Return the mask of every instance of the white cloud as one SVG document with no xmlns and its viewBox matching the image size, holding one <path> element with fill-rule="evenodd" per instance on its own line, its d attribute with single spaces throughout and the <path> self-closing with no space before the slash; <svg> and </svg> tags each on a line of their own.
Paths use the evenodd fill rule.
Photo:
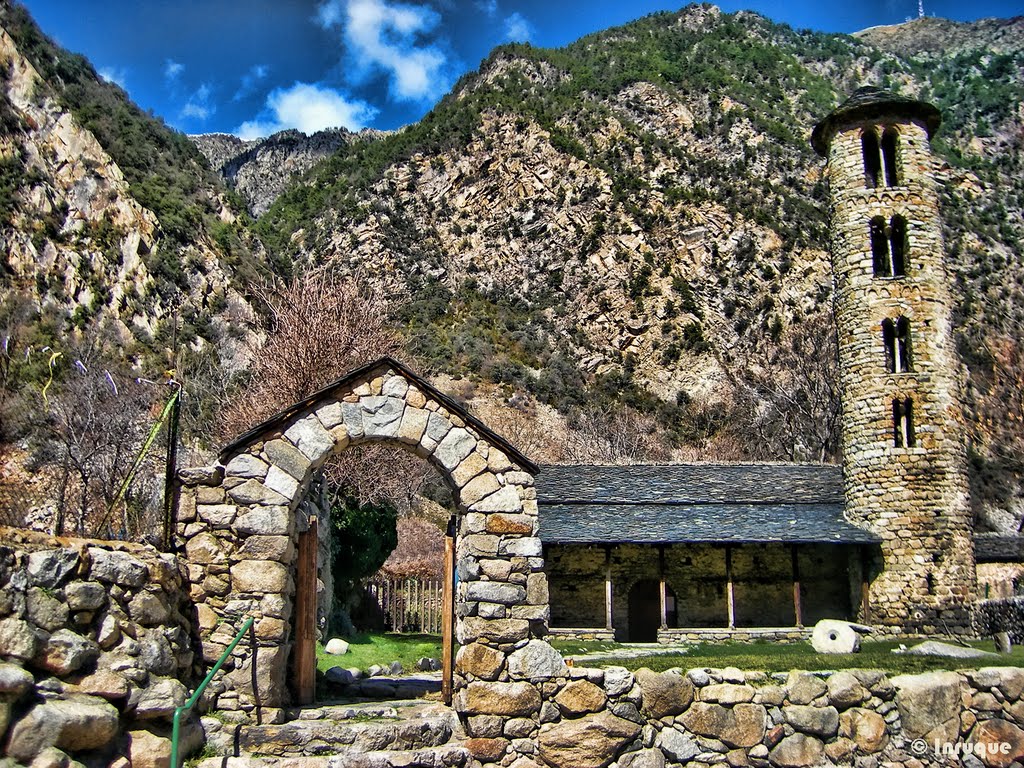
<svg viewBox="0 0 1024 768">
<path fill-rule="evenodd" d="M 288 89 L 276 89 L 269 94 L 266 103 L 267 118 L 245 121 L 234 133 L 244 140 L 259 138 L 286 129 L 293 128 L 307 134 L 333 127 L 342 127 L 355 131 L 364 128 L 376 115 L 378 110 L 366 103 L 358 100 L 350 100 L 337 91 L 320 85 L 297 82 Z"/>
<path fill-rule="evenodd" d="M 97 72 L 104 81 L 115 84 L 126 90 L 126 81 L 127 71 L 123 68 L 118 69 L 110 67 L 103 67 Z"/>
<path fill-rule="evenodd" d="M 181 110 L 181 116 L 201 120 L 205 120 L 216 111 L 216 106 L 209 101 L 212 94 L 212 88 L 207 84 L 202 84 L 189 98 L 187 102 Z"/>
<path fill-rule="evenodd" d="M 165 61 L 164 72 L 164 76 L 166 80 L 173 81 L 177 79 L 185 69 L 184 65 L 169 58 Z"/>
<path fill-rule="evenodd" d="M 419 101 L 440 96 L 449 85 L 443 71 L 448 58 L 438 46 L 421 42 L 422 36 L 433 31 L 440 23 L 440 15 L 428 6 L 388 2 L 384 0 L 327 0 L 318 7 L 318 22 L 326 29 L 342 27 L 354 60 L 365 67 L 382 69 L 390 75 L 392 98 L 406 101 Z"/>
<path fill-rule="evenodd" d="M 517 42 L 526 42 L 530 41 L 534 33 L 533 25 L 519 12 L 514 12 L 504 19 L 504 31 L 506 40 Z"/>
<path fill-rule="evenodd" d="M 497 0 L 477 0 L 476 7 L 489 17 L 492 18 L 496 17 L 498 12 L 498 5 Z"/>
<path fill-rule="evenodd" d="M 254 64 L 241 78 L 239 87 L 232 99 L 237 101 L 254 92 L 260 82 L 266 78 L 269 73 L 269 66 L 262 64 Z"/>
</svg>

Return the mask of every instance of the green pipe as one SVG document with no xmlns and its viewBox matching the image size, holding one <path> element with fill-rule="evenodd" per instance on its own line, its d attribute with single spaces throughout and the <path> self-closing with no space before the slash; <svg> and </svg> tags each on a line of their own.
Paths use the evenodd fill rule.
<svg viewBox="0 0 1024 768">
<path fill-rule="evenodd" d="M 226 649 L 195 691 L 185 704 L 176 708 L 173 717 L 170 768 L 181 768 L 178 756 L 180 731 L 180 718 L 183 713 L 193 708 L 208 685 L 238 644 L 245 633 L 250 629 L 254 622 L 254 618 L 250 617 L 236 635 L 233 641 Z"/>
</svg>

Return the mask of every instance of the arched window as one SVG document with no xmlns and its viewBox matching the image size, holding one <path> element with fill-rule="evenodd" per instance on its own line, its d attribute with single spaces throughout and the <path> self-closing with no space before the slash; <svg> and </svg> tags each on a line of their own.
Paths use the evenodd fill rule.
<svg viewBox="0 0 1024 768">
<path fill-rule="evenodd" d="M 864 130 L 862 136 L 862 150 L 865 174 L 865 183 L 867 188 L 878 188 L 881 176 L 882 165 L 877 132 L 873 128 Z"/>
<path fill-rule="evenodd" d="M 889 187 L 898 186 L 899 181 L 899 177 L 897 165 L 897 151 L 898 133 L 895 128 L 889 127 L 884 131 L 881 141 L 881 153 L 884 164 L 885 176 L 885 185 Z"/>
<path fill-rule="evenodd" d="M 905 373 L 911 371 L 911 361 L 909 323 L 908 319 L 903 316 L 894 321 L 886 318 L 882 323 L 882 330 L 886 369 L 887 373 Z"/>
<path fill-rule="evenodd" d="M 889 230 L 889 237 L 891 248 L 891 263 L 893 276 L 901 276 L 906 274 L 906 256 L 908 240 L 906 219 L 898 215 L 891 218 Z"/>
<path fill-rule="evenodd" d="M 910 398 L 898 399 L 892 401 L 894 446 L 898 448 L 905 447 L 913 447 L 915 443 L 915 438 L 913 424 L 912 402 Z"/>
<path fill-rule="evenodd" d="M 871 220 L 869 226 L 874 276 L 888 277 L 892 275 L 892 266 L 889 251 L 889 243 L 886 236 L 885 220 L 879 216 Z"/>
</svg>

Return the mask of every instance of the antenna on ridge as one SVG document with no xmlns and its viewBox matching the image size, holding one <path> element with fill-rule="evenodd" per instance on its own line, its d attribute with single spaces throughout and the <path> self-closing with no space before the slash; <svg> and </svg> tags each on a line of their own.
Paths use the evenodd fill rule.
<svg viewBox="0 0 1024 768">
<path fill-rule="evenodd" d="M 923 0 L 918 0 L 918 11 L 919 15 L 918 18 L 924 18 L 925 16 Z"/>
</svg>

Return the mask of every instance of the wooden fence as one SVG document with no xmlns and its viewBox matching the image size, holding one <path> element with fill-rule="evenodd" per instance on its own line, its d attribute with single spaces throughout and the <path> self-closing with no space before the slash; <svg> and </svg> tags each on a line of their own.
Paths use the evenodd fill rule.
<svg viewBox="0 0 1024 768">
<path fill-rule="evenodd" d="M 366 585 L 367 596 L 376 603 L 377 608 L 383 616 L 386 630 L 400 632 L 414 632 L 428 634 L 438 634 L 442 633 L 443 601 L 443 586 L 441 580 L 403 579 L 375 579 Z"/>
</svg>

